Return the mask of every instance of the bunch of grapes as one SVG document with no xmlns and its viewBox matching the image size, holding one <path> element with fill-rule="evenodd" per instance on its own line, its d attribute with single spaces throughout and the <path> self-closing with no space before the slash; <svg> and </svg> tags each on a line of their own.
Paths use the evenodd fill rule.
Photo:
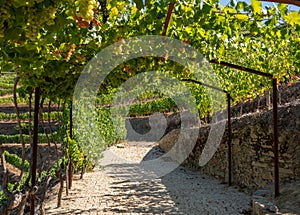
<svg viewBox="0 0 300 215">
<path fill-rule="evenodd" d="M 85 20 L 89 22 L 93 20 L 94 18 L 94 13 L 93 8 L 94 10 L 97 6 L 97 2 L 94 0 L 77 0 L 75 3 L 75 4 L 77 8 L 77 16 L 81 17 Z"/>
<path fill-rule="evenodd" d="M 76 45 L 74 44 L 73 43 L 70 47 L 70 48 L 67 53 L 66 56 L 66 61 L 68 62 L 70 59 L 72 55 L 75 51 Z"/>
<path fill-rule="evenodd" d="M 11 19 L 10 18 L 9 7 L 7 4 L 4 4 L 4 5 L 0 7 L 0 38 L 3 38 L 4 37 L 4 33 L 7 23 L 8 25 L 7 20 Z"/>
<path fill-rule="evenodd" d="M 37 15 L 37 11 L 35 9 L 31 8 L 27 15 L 28 15 L 27 22 L 27 28 L 25 33 L 26 37 L 33 41 L 36 40 L 37 36 L 38 36 L 40 21 Z"/>
<path fill-rule="evenodd" d="M 43 17 L 47 18 L 46 19 L 45 21 L 47 25 L 53 25 L 56 23 L 54 22 L 56 11 L 57 13 L 57 8 L 55 7 L 48 7 L 46 11 L 45 11 L 47 15 Z"/>
<path fill-rule="evenodd" d="M 54 25 L 55 23 L 55 15 L 57 11 L 56 5 L 44 8 L 38 7 L 28 7 L 25 13 L 25 15 L 27 18 L 27 25 L 25 33 L 26 37 L 33 41 L 37 39 L 40 28 L 45 24 L 50 25 Z"/>
<path fill-rule="evenodd" d="M 54 19 L 55 21 L 55 16 L 58 9 L 57 10 L 57 5 L 53 5 L 55 6 L 48 6 L 47 8 L 39 9 L 37 14 L 34 15 L 37 17 L 38 17 L 40 24 L 44 24 L 45 23 L 50 26 L 50 25 L 54 25 L 55 24 Z"/>
</svg>

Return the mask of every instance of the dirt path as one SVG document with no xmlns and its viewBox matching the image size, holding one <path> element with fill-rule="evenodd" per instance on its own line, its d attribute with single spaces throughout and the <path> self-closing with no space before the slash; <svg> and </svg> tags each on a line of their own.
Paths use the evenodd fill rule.
<svg viewBox="0 0 300 215">
<path fill-rule="evenodd" d="M 136 168 L 136 163 L 145 160 L 149 160 L 159 157 L 162 153 L 159 148 L 152 143 L 124 143 L 106 151 L 104 158 L 100 161 L 104 169 L 85 174 L 84 179 L 74 181 L 73 188 L 68 196 L 63 195 L 62 208 L 56 208 L 56 196 L 51 196 L 46 205 L 46 214 L 52 215 L 57 214 L 137 214 L 186 214 L 190 215 L 221 214 L 243 214 L 250 209 L 250 201 L 251 197 L 234 189 L 222 184 L 218 181 L 210 177 L 197 172 L 191 171 L 183 167 L 178 167 L 173 171 L 159 178 L 153 179 L 136 180 L 140 174 Z"/>
</svg>

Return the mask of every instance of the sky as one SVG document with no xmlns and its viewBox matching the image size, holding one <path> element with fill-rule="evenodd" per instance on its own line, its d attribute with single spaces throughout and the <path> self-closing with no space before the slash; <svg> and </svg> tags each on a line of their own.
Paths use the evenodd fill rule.
<svg viewBox="0 0 300 215">
<path fill-rule="evenodd" d="M 292 11 L 293 10 L 299 11 L 300 9 L 300 7 L 299 7 L 289 4 L 288 7 L 288 9 Z M 269 5 L 271 6 L 274 4 L 271 2 L 262 2 L 262 6 L 264 7 Z M 229 0 L 220 0 L 220 2 L 222 5 L 226 5 L 231 1 Z M 243 0 L 246 2 L 249 4 L 250 4 L 251 0 Z M 238 1 L 240 0 L 236 0 Z"/>
</svg>

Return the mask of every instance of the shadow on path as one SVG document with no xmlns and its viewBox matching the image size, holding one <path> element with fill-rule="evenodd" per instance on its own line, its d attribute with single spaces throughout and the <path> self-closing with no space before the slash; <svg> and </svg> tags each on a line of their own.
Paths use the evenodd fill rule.
<svg viewBox="0 0 300 215">
<path fill-rule="evenodd" d="M 250 210 L 250 196 L 240 192 L 233 188 L 230 188 L 213 178 L 198 172 L 192 171 L 184 167 L 179 166 L 171 172 L 159 178 L 149 179 L 145 178 L 145 174 L 149 174 L 141 169 L 138 164 L 123 163 L 120 159 L 120 163 L 109 164 L 104 166 L 105 172 L 116 180 L 110 187 L 113 192 L 106 197 L 114 199 L 114 203 L 107 209 L 111 212 L 120 213 L 131 213 L 170 214 L 183 214 L 194 215 L 217 214 L 245 214 L 245 212 Z M 143 158 L 144 161 L 154 159 L 162 155 L 162 151 L 155 145 Z"/>
</svg>

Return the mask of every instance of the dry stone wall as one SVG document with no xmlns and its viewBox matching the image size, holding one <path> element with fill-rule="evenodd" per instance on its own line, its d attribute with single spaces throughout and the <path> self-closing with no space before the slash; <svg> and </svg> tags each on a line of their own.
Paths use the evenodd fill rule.
<svg viewBox="0 0 300 215">
<path fill-rule="evenodd" d="M 232 124 L 232 175 L 233 183 L 253 191 L 259 187 L 263 187 L 273 182 L 274 177 L 273 172 L 274 172 L 273 133 L 273 115 L 272 110 L 263 112 L 248 114 L 238 118 L 234 118 Z M 281 180 L 288 179 L 295 179 L 300 180 L 300 99 L 282 106 L 279 106 L 278 110 L 279 120 L 279 171 Z M 200 128 L 197 142 L 192 152 L 184 162 L 184 165 L 203 172 L 221 179 L 227 182 L 228 176 L 228 154 L 227 141 L 228 141 L 227 128 L 224 134 L 220 145 L 211 160 L 204 166 L 198 166 L 199 158 L 206 142 L 211 127 L 208 125 Z M 170 132 L 159 142 L 162 149 L 166 151 L 170 150 L 178 138 L 179 130 L 175 129 Z"/>
<path fill-rule="evenodd" d="M 145 116 L 130 118 L 125 119 L 125 124 L 127 133 L 126 140 L 133 141 L 157 141 L 172 130 L 180 128 L 181 124 L 180 115 L 179 113 L 168 114 L 166 113 L 160 117 L 165 119 L 166 120 L 157 119 L 157 117 L 153 117 L 151 120 L 151 116 Z M 153 127 L 160 128 L 161 128 L 162 132 L 158 131 L 157 135 L 153 134 L 151 134 L 151 121 L 154 123 Z"/>
<path fill-rule="evenodd" d="M 232 108 L 232 116 L 234 117 L 238 117 L 243 115 L 244 114 L 271 109 L 272 105 L 272 92 L 266 91 L 264 95 L 260 95 L 255 98 L 256 99 L 246 101 L 242 101 L 237 104 L 233 107 Z M 294 83 L 290 86 L 279 86 L 278 89 L 278 103 L 280 104 L 284 104 L 300 99 L 300 82 L 295 82 L 297 83 Z"/>
</svg>

